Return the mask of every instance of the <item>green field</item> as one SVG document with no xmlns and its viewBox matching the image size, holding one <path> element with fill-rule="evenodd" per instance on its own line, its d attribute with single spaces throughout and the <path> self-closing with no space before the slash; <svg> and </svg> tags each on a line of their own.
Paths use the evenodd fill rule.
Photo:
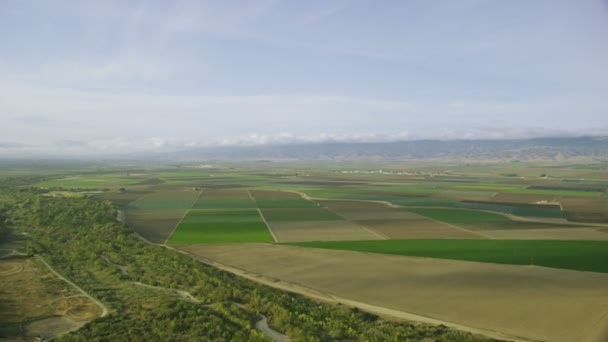
<svg viewBox="0 0 608 342">
<path fill-rule="evenodd" d="M 425 216 L 440 221 L 454 224 L 472 222 L 493 222 L 510 221 L 508 218 L 502 215 L 487 212 L 472 210 L 448 209 L 440 208 L 409 208 L 406 210 L 423 216 Z"/>
<path fill-rule="evenodd" d="M 336 241 L 289 243 L 287 244 L 297 246 L 388 254 L 484 262 L 504 264 L 525 265 L 532 265 L 575 270 L 608 273 L 608 241 L 557 241 L 535 240 L 470 240 L 431 239 L 427 240 L 384 240 L 362 241 Z"/>
<path fill-rule="evenodd" d="M 274 241 L 265 224 L 260 217 L 257 210 L 190 210 L 181 222 L 169 239 L 168 244 L 194 244 L 217 243 L 266 242 L 272 242 Z"/>
</svg>

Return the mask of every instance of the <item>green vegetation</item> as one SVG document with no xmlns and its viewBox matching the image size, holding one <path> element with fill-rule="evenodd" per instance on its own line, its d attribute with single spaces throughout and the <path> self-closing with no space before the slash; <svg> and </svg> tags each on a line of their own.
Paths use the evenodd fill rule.
<svg viewBox="0 0 608 342">
<path fill-rule="evenodd" d="M 508 218 L 502 215 L 473 210 L 433 208 L 409 208 L 406 210 L 417 214 L 431 218 L 436 220 L 454 224 L 470 222 L 493 222 L 510 221 Z"/>
<path fill-rule="evenodd" d="M 169 244 L 224 243 L 249 242 L 272 242 L 274 241 L 267 228 L 256 210 L 190 210 L 186 216 L 180 223 L 175 231 L 169 239 Z"/>
<path fill-rule="evenodd" d="M 231 243 L 254 242 L 274 242 L 266 226 L 263 222 L 210 222 L 208 223 L 180 223 L 176 230 L 169 240 L 168 244 L 194 244 L 217 243 Z"/>
<path fill-rule="evenodd" d="M 375 316 L 342 306 L 322 304 L 285 292 L 256 284 L 205 265 L 197 260 L 168 249 L 150 245 L 137 238 L 129 228 L 115 221 L 117 213 L 109 202 L 78 198 L 41 197 L 35 190 L 17 190 L 4 188 L 2 193 L 12 204 L 8 213 L 18 228 L 29 235 L 26 249 L 28 253 L 41 255 L 62 274 L 109 307 L 111 312 L 108 316 L 92 321 L 81 329 L 59 337 L 56 341 L 129 341 L 133 340 L 156 341 L 161 340 L 192 341 L 201 340 L 268 341 L 267 337 L 253 328 L 261 313 L 269 317 L 272 326 L 297 341 L 362 340 L 386 340 L 489 341 L 485 338 L 449 329 L 443 326 L 387 322 Z M 166 291 L 144 290 L 134 282 L 165 288 L 188 291 L 200 301 L 200 305 L 179 298 Z M 229 302 L 242 303 L 246 309 L 242 310 Z M 123 272 L 117 265 L 123 265 L 127 271 Z M 205 304 L 218 303 L 211 308 Z"/>
<path fill-rule="evenodd" d="M 132 210 L 139 209 L 188 209 L 192 207 L 198 196 L 198 192 L 192 191 L 187 192 L 158 192 L 154 194 L 143 197 L 129 204 L 128 209 Z"/>
<path fill-rule="evenodd" d="M 608 273 L 608 241 L 557 241 L 535 240 L 474 240 L 427 239 L 423 240 L 384 240 L 362 241 L 336 241 L 289 243 L 296 246 L 378 253 L 460 260 L 519 265 L 532 265 L 575 270 Z"/>
</svg>

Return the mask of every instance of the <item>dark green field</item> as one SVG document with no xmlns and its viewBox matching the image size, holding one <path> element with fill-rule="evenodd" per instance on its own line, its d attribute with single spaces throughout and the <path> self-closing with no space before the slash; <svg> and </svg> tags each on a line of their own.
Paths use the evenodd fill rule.
<svg viewBox="0 0 608 342">
<path fill-rule="evenodd" d="M 221 243 L 254 242 L 273 242 L 273 239 L 264 223 L 256 210 L 190 210 L 177 227 L 175 231 L 171 236 L 168 242 L 170 244 L 188 244 Z"/>
<path fill-rule="evenodd" d="M 428 240 L 384 240 L 362 241 L 336 241 L 289 243 L 289 245 L 308 247 L 377 253 L 472 261 L 506 264 L 523 265 L 533 265 L 574 270 L 608 273 L 608 241 L 557 241 L 535 240 L 461 240 L 432 239 Z"/>
</svg>

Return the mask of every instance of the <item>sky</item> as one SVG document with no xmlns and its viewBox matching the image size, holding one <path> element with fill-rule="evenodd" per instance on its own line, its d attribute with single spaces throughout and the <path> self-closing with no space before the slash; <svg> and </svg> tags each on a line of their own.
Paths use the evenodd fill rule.
<svg viewBox="0 0 608 342">
<path fill-rule="evenodd" d="M 417 0 L 369 0 L 127 1 L 0 0 L 0 155 L 48 154 L 87 155 L 152 151 L 172 151 L 209 146 L 301 143 L 333 141 L 385 141 L 427 139 L 493 139 L 608 134 L 608 0 Z"/>
</svg>

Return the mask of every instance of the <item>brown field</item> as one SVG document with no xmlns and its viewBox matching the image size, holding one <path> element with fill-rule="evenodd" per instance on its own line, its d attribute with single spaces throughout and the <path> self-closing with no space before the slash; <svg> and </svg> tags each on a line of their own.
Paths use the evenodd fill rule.
<svg viewBox="0 0 608 342">
<path fill-rule="evenodd" d="M 34 258 L 12 258 L 10 259 L 0 260 L 0 304 L 3 308 L 0 312 L 0 325 L 7 327 L 13 327 L 12 331 L 19 335 L 37 336 L 41 335 L 51 337 L 79 326 L 101 315 L 101 309 L 94 303 L 64 281 L 59 279 L 42 264 Z M 28 326 L 33 324 L 35 333 L 31 335 L 32 331 Z M 25 322 L 32 322 L 25 326 Z"/>
<path fill-rule="evenodd" d="M 409 239 L 432 238 L 461 238 L 472 239 L 485 237 L 468 231 L 462 230 L 422 217 L 420 218 L 412 218 L 408 220 L 361 220 L 355 222 L 372 229 L 391 239 Z"/>
<path fill-rule="evenodd" d="M 382 239 L 382 236 L 377 235 L 361 226 L 351 222 L 345 221 L 315 221 L 293 222 L 286 221 L 284 222 L 270 222 L 271 229 L 279 242 L 321 241 L 358 240 L 371 240 Z"/>
<path fill-rule="evenodd" d="M 149 210 L 131 210 L 126 212 L 126 222 L 133 230 L 146 239 L 154 243 L 164 243 L 183 216 L 187 211 L 183 209 L 151 209 Z"/>
<path fill-rule="evenodd" d="M 511 230 L 507 229 L 493 230 L 484 230 L 482 234 L 495 239 L 519 239 L 542 240 L 608 240 L 608 234 L 606 234 L 593 228 L 557 228 L 553 229 L 515 229 Z"/>
<path fill-rule="evenodd" d="M 492 201 L 500 202 L 517 203 L 535 203 L 541 201 L 551 201 L 555 200 L 558 201 L 560 200 L 559 196 L 551 195 L 526 194 L 501 193 L 496 194 L 496 196 L 492 198 Z"/>
<path fill-rule="evenodd" d="M 428 218 L 402 209 L 392 208 L 382 203 L 355 201 L 317 201 L 326 207 L 345 218 L 363 226 L 374 230 L 390 239 L 421 238 L 484 238 L 481 235 L 443 223 Z"/>
<path fill-rule="evenodd" d="M 354 252 L 305 248 L 266 244 L 244 245 L 180 246 L 184 250 L 225 265 L 258 275 L 276 285 L 287 284 L 295 291 L 305 294 L 324 293 L 357 302 L 443 321 L 458 325 L 492 332 L 516 339 L 551 341 L 607 341 L 608 334 L 608 274 L 562 270 L 539 267 L 504 265 Z M 396 314 L 387 310 L 386 314 Z"/>
<path fill-rule="evenodd" d="M 253 197 L 258 198 L 302 198 L 299 194 L 291 192 L 283 191 L 260 190 L 259 190 L 251 190 L 251 193 Z"/>
<path fill-rule="evenodd" d="M 608 198 L 564 198 L 562 201 L 562 206 L 566 216 L 569 220 L 574 221 L 603 222 L 608 222 Z"/>
<path fill-rule="evenodd" d="M 225 199 L 230 198 L 245 198 L 249 197 L 248 191 L 241 189 L 236 189 L 230 188 L 232 189 L 203 189 L 200 198 L 221 198 Z"/>
</svg>

